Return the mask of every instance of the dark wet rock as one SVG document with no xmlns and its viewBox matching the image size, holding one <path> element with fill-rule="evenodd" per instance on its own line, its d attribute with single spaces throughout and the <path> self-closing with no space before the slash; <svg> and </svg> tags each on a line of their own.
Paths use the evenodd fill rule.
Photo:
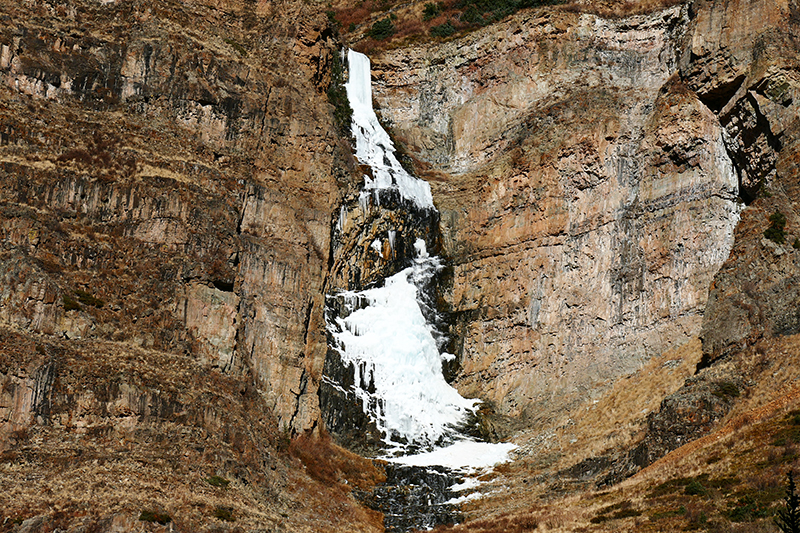
<svg viewBox="0 0 800 533">
<path fill-rule="evenodd" d="M 458 495 L 448 488 L 462 480 L 461 476 L 442 466 L 416 467 L 393 464 L 386 464 L 387 481 L 369 494 L 361 494 L 364 504 L 385 514 L 384 524 L 388 533 L 430 529 L 443 524 L 452 524 L 460 521 L 461 515 L 457 506 L 444 503 Z"/>
</svg>

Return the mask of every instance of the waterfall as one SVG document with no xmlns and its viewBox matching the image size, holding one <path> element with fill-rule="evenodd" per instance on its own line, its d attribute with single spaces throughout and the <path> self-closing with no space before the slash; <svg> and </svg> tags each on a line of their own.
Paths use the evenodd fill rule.
<svg viewBox="0 0 800 533">
<path fill-rule="evenodd" d="M 395 158 L 393 143 L 372 108 L 369 58 L 352 50 L 348 51 L 349 77 L 346 87 L 352 110 L 352 132 L 356 143 L 355 158 L 370 169 L 356 203 L 353 198 L 350 209 L 365 226 L 348 229 L 358 242 L 368 243 L 369 255 L 359 255 L 365 246 L 345 246 L 357 276 L 349 278 L 350 286 L 362 286 L 361 270 L 383 273 L 378 278 L 370 277 L 372 287 L 362 290 L 341 290 L 327 296 L 326 318 L 330 342 L 320 401 L 329 427 L 334 427 L 357 447 L 364 446 L 372 454 L 377 446 L 391 465 L 387 467 L 388 487 L 377 488 L 373 500 L 385 514 L 387 532 L 423 529 L 454 521 L 458 492 L 477 486 L 477 482 L 460 483 L 465 474 L 477 472 L 507 460 L 514 444 L 477 442 L 461 432 L 470 418 L 474 420 L 480 400 L 463 398 L 443 377 L 443 362 L 455 358 L 442 350 L 442 337 L 433 323 L 439 320 L 431 290 L 442 267 L 440 258 L 430 255 L 426 246 L 436 242 L 436 225 L 429 222 L 438 218 L 428 183 L 407 173 Z M 344 208 L 335 223 L 336 244 L 349 220 Z"/>
<path fill-rule="evenodd" d="M 347 95 L 352 109 L 352 132 L 356 141 L 356 158 L 362 163 L 369 166 L 372 171 L 372 177 L 365 175 L 364 197 L 368 199 L 369 192 L 385 189 L 397 189 L 403 198 L 413 201 L 421 209 L 434 209 L 429 183 L 408 175 L 394 155 L 395 148 L 388 134 L 379 123 L 372 106 L 370 62 L 368 57 L 352 50 L 348 50 L 349 76 L 346 86 Z"/>
<path fill-rule="evenodd" d="M 334 337 L 343 363 L 355 366 L 355 384 L 368 384 L 364 387 L 356 385 L 354 391 L 384 436 L 384 441 L 390 451 L 402 451 L 409 447 L 430 449 L 436 444 L 452 441 L 456 434 L 455 429 L 476 406 L 477 401 L 463 398 L 445 380 L 442 373 L 442 359 L 431 326 L 426 320 L 420 307 L 418 289 L 414 281 L 421 285 L 428 281 L 439 267 L 439 260 L 420 253 L 413 265 L 386 279 L 383 286 L 354 293 L 343 293 L 347 317 L 335 319 Z M 416 248 L 424 251 L 424 242 L 419 240 Z"/>
</svg>

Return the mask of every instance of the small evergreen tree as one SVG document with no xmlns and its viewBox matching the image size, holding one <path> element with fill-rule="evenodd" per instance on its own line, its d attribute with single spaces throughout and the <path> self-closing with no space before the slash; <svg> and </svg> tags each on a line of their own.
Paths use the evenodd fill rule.
<svg viewBox="0 0 800 533">
<path fill-rule="evenodd" d="M 785 243 L 785 234 L 786 236 L 785 227 L 787 221 L 785 215 L 778 211 L 776 211 L 771 215 L 769 216 L 770 226 L 767 230 L 764 231 L 764 236 L 776 243 L 781 244 Z"/>
<path fill-rule="evenodd" d="M 800 497 L 796 493 L 795 483 L 793 477 L 793 472 L 789 471 L 787 475 L 788 477 L 788 483 L 785 500 L 785 508 L 778 511 L 775 519 L 775 523 L 783 533 L 800 533 Z"/>
</svg>

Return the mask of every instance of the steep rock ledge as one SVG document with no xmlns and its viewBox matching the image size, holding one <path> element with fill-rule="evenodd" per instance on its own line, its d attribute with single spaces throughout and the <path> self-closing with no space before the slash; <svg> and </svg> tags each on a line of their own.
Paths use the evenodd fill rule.
<svg viewBox="0 0 800 533">
<path fill-rule="evenodd" d="M 328 267 L 331 213 L 338 197 L 337 184 L 349 162 L 340 150 L 325 97 L 334 45 L 324 16 L 297 4 L 286 17 L 274 17 L 275 7 L 237 2 L 218 6 L 139 2 L 95 4 L 33 2 L 5 6 L 0 34 L 0 88 L 3 104 L 0 149 L 3 287 L 0 297 L 0 321 L 27 331 L 70 338 L 112 340 L 160 350 L 191 351 L 210 364 L 238 374 L 250 368 L 282 425 L 298 430 L 313 427 L 318 418 L 316 391 L 325 350 L 322 288 Z M 193 29 L 202 20 L 216 28 L 202 37 Z M 76 291 L 96 299 L 87 305 L 76 301 Z"/>
</svg>

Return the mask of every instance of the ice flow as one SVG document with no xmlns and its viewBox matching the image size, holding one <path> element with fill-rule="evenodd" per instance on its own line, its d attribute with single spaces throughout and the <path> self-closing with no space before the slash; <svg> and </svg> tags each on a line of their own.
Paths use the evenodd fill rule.
<svg viewBox="0 0 800 533">
<path fill-rule="evenodd" d="M 420 288 L 425 287 L 441 266 L 438 258 L 429 256 L 423 239 L 415 242 L 416 256 L 409 267 L 385 279 L 382 287 L 340 293 L 345 309 L 328 324 L 335 348 L 344 365 L 352 364 L 355 373 L 352 393 L 361 401 L 363 410 L 375 423 L 382 434 L 392 461 L 418 466 L 440 464 L 464 472 L 482 469 L 507 460 L 515 445 L 474 442 L 458 432 L 458 428 L 476 408 L 478 400 L 464 398 L 444 380 L 441 362 L 453 355 L 440 353 L 432 325 L 427 322 L 422 310 Z M 394 147 L 388 135 L 380 125 L 372 108 L 371 93 L 370 61 L 365 55 L 349 50 L 348 54 L 349 78 L 346 87 L 353 113 L 352 130 L 356 140 L 356 158 L 371 167 L 373 177 L 366 176 L 361 202 L 383 189 L 395 189 L 419 209 L 434 209 L 429 184 L 408 174 L 394 157 Z M 412 451 L 424 451 L 418 455 L 405 455 Z M 394 241 L 395 231 L 389 231 L 390 240 Z M 376 249 L 380 241 L 371 243 Z"/>
<path fill-rule="evenodd" d="M 418 300 L 418 290 L 413 281 L 421 281 L 427 276 L 432 276 L 438 265 L 438 259 L 419 254 L 413 265 L 386 279 L 383 287 L 342 294 L 349 313 L 345 318 L 337 318 L 334 334 L 343 364 L 353 364 L 355 371 L 356 394 L 382 434 L 389 450 L 402 450 L 407 445 L 428 449 L 455 434 L 455 428 L 476 405 L 477 400 L 465 399 L 445 381 L 442 372 L 442 358 L 432 331 L 421 310 Z M 359 387 L 360 383 L 372 384 L 366 388 Z"/>
<path fill-rule="evenodd" d="M 349 49 L 348 54 L 349 76 L 346 86 L 347 95 L 352 109 L 352 132 L 356 141 L 356 158 L 363 164 L 367 165 L 371 168 L 373 177 L 365 176 L 365 191 L 370 191 L 394 188 L 398 190 L 402 197 L 412 201 L 420 208 L 433 208 L 433 202 L 429 183 L 410 175 L 404 170 L 394 155 L 395 149 L 388 134 L 379 123 L 372 106 L 371 87 L 370 59 L 362 54 Z"/>
</svg>

